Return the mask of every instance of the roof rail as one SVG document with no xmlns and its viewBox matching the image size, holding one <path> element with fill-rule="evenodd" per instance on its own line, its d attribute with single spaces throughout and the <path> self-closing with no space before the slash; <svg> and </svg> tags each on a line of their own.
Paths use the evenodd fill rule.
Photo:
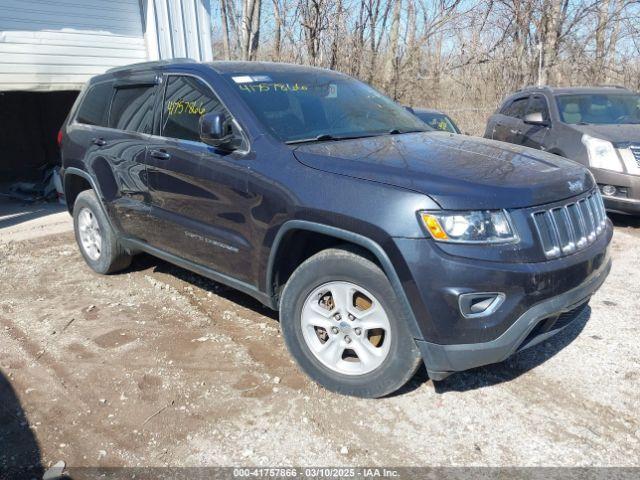
<svg viewBox="0 0 640 480">
<path fill-rule="evenodd" d="M 106 73 L 111 73 L 119 71 L 144 67 L 152 68 L 153 67 L 168 65 L 176 63 L 198 63 L 194 60 L 189 58 L 172 58 L 174 59 L 169 59 L 136 63 L 127 65 L 114 67 L 107 70 Z"/>
<path fill-rule="evenodd" d="M 519 92 L 527 90 L 551 90 L 551 87 L 547 85 L 528 85 L 526 86 L 521 88 L 516 91 Z"/>
</svg>

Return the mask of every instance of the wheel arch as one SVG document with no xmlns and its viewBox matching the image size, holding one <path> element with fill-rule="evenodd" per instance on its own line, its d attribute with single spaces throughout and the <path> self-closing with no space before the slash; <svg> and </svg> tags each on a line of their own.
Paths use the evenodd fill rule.
<svg viewBox="0 0 640 480">
<path fill-rule="evenodd" d="M 63 185 L 65 192 L 65 199 L 69 213 L 73 215 L 73 205 L 78 194 L 82 191 L 90 189 L 94 190 L 99 204 L 112 229 L 116 232 L 111 218 L 103 202 L 101 191 L 92 176 L 86 171 L 76 167 L 67 167 L 64 172 Z M 88 185 L 90 188 L 81 188 Z M 74 190 L 76 187 L 81 189 Z"/>
<path fill-rule="evenodd" d="M 333 241 L 333 244 L 329 244 L 326 248 L 346 243 L 354 245 L 362 249 L 369 254 L 383 270 L 390 282 L 393 289 L 405 311 L 406 318 L 410 320 L 408 326 L 414 338 L 421 338 L 422 335 L 410 304 L 397 273 L 388 255 L 380 245 L 369 237 L 347 230 L 324 224 L 303 220 L 291 220 L 282 225 L 277 233 L 271 248 L 266 271 L 266 287 L 268 296 L 273 299 L 274 308 L 278 308 L 279 296 L 277 281 L 279 263 L 288 244 L 286 240 L 291 233 L 302 232 L 309 234 L 318 234 Z M 318 252 L 314 252 L 306 258 Z"/>
<path fill-rule="evenodd" d="M 73 171 L 71 172 L 65 172 L 63 184 L 64 188 L 65 200 L 68 212 L 73 215 L 73 206 L 78 195 L 83 191 L 94 188 L 89 178 L 82 174 Z"/>
</svg>

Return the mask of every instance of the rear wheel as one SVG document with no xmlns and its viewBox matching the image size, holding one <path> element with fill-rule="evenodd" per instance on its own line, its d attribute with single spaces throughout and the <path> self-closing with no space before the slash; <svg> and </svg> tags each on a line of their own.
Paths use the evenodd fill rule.
<svg viewBox="0 0 640 480">
<path fill-rule="evenodd" d="M 98 273 L 105 274 L 112 273 L 127 268 L 130 264 L 132 258 L 120 244 L 103 211 L 93 190 L 87 190 L 80 193 L 76 198 L 73 209 L 74 227 L 75 237 L 81 252 L 87 264 Z"/>
<path fill-rule="evenodd" d="M 334 248 L 319 253 L 308 259 L 292 274 L 283 291 L 281 303 L 281 324 L 287 346 L 303 370 L 313 379 L 330 390 L 359 397 L 379 397 L 391 393 L 404 385 L 414 374 L 420 362 L 420 354 L 407 327 L 403 311 L 385 274 L 376 264 L 355 250 Z"/>
</svg>

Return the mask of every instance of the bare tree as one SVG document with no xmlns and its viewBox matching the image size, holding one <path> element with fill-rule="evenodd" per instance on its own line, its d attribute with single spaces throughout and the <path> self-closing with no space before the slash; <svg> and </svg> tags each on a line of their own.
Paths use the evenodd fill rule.
<svg viewBox="0 0 640 480">
<path fill-rule="evenodd" d="M 328 0 L 305 0 L 300 2 L 298 7 L 301 17 L 301 23 L 304 33 L 304 37 L 310 64 L 317 65 L 320 60 L 323 35 L 325 31 L 329 29 L 329 19 Z"/>
<path fill-rule="evenodd" d="M 230 48 L 229 29 L 229 21 L 227 9 L 227 0 L 220 0 L 221 20 L 223 36 L 223 51 L 224 57 L 227 61 L 231 58 Z"/>
<path fill-rule="evenodd" d="M 275 30 L 273 43 L 274 47 L 274 52 L 273 59 L 277 61 L 280 60 L 281 51 L 282 35 L 282 30 L 284 26 L 284 11 L 286 11 L 287 5 L 286 0 L 272 0 L 273 5 L 274 21 L 275 26 L 274 29 Z"/>
<path fill-rule="evenodd" d="M 335 17 L 333 23 L 333 34 L 331 46 L 329 68 L 334 70 L 337 66 L 338 62 L 338 57 L 340 41 L 341 29 L 341 22 L 343 14 L 343 0 L 337 0 L 336 11 Z"/>
<path fill-rule="evenodd" d="M 241 37 L 242 41 L 241 48 L 243 60 L 254 60 L 259 46 L 260 31 L 261 9 L 262 4 L 261 0 L 244 0 L 242 10 L 242 33 Z"/>
<path fill-rule="evenodd" d="M 392 98 L 395 98 L 397 94 L 396 80 L 399 64 L 399 47 L 400 25 L 402 4 L 402 0 L 395 0 L 393 3 L 393 9 L 391 27 L 389 37 L 389 45 L 387 57 L 385 88 L 391 94 Z"/>
<path fill-rule="evenodd" d="M 538 82 L 559 85 L 618 83 L 640 89 L 640 0 L 400 0 L 211 0 L 218 14 L 214 16 L 214 48 L 220 58 L 253 60 L 264 59 L 309 64 L 343 71 L 379 87 L 396 100 L 406 104 L 432 106 L 450 111 L 468 131 L 479 133 L 486 117 L 506 94 L 528 84 Z"/>
</svg>

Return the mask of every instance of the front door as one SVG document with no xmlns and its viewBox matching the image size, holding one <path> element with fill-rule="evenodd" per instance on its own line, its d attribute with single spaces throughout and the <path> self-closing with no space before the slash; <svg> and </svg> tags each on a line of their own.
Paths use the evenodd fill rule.
<svg viewBox="0 0 640 480">
<path fill-rule="evenodd" d="M 520 138 L 518 133 L 523 113 L 529 97 L 522 97 L 513 100 L 502 108 L 499 114 L 495 115 L 495 123 L 491 135 L 491 139 L 512 143 L 519 143 Z"/>
<path fill-rule="evenodd" d="M 538 125 L 524 124 L 522 144 L 528 147 L 545 150 L 545 140 L 549 131 L 549 125 Z M 525 112 L 525 116 L 530 113 L 535 113 L 540 112 L 543 118 L 546 122 L 550 121 L 546 99 L 540 95 L 536 95 L 531 98 Z"/>
<path fill-rule="evenodd" d="M 152 245 L 176 256 L 208 267 L 224 274 L 231 274 L 241 280 L 249 280 L 251 257 L 251 225 L 247 217 L 253 203 L 247 192 L 247 177 L 250 160 L 248 154 L 242 150 L 231 152 L 221 151 L 200 141 L 199 130 L 199 118 L 204 114 L 222 109 L 229 115 L 209 86 L 197 77 L 171 74 L 165 77 L 165 91 L 161 106 L 161 115 L 158 136 L 154 136 L 147 152 L 148 177 L 151 190 L 152 217 L 155 224 Z"/>
<path fill-rule="evenodd" d="M 524 123 L 522 119 L 524 115 L 525 108 L 528 101 L 528 97 L 522 97 L 514 100 L 509 109 L 506 120 L 504 123 L 504 133 L 505 137 L 504 141 L 511 143 L 518 144 L 522 144 L 522 135 L 524 127 Z"/>
</svg>

